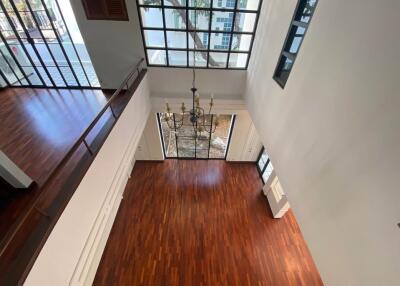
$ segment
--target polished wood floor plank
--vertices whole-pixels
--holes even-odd
[[[162,163],[148,162],[137,162],[125,191],[124,197],[94,281],[94,285],[269,285],[323,285],[292,212],[279,220],[273,219],[265,198],[261,192],[262,185],[255,166],[251,164],[235,164],[222,161],[210,161],[168,160]]]

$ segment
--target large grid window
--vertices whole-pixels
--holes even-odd
[[[9,86],[84,88],[99,87],[99,83],[76,22],[69,0],[2,0],[0,4],[0,74],[4,85]]]
[[[284,88],[288,79],[289,75],[291,71],[302,42],[309,25],[316,6],[318,1],[319,0],[299,0],[296,8],[294,16],[292,20],[286,40],[282,51],[273,77],[280,86]]]
[[[262,0],[137,0],[138,9],[147,63],[150,66],[187,67],[210,68],[247,69],[257,25]]]

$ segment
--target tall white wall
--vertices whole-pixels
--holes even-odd
[[[134,155],[146,122],[143,118],[147,118],[151,108],[150,104],[148,82],[146,75],[107,138],[51,233],[33,266],[24,284],[35,286],[74,285],[91,285],[119,206],[122,198],[123,192],[135,162]]]
[[[77,22],[102,88],[108,88],[113,89],[118,88],[122,81],[127,75],[132,67],[142,58],[144,58],[144,54],[137,9],[136,6],[136,1],[125,1],[129,17],[129,21],[121,21],[87,20],[85,12],[81,0],[70,0]]]
[[[397,225],[400,220],[399,166],[400,158],[400,56],[399,21],[400,1],[392,0],[320,0],[309,29],[285,89],[281,89],[272,79],[273,74],[297,0],[271,0],[264,3],[249,71],[246,94],[247,104],[257,130],[272,159],[275,169],[288,196],[301,228],[325,284],[334,286],[357,285],[398,285],[400,280],[400,230]]]

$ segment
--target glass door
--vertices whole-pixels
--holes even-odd
[[[203,132],[196,137],[194,131],[192,124],[187,116],[184,117],[182,127],[179,128],[177,122],[177,118],[181,118],[179,114],[173,114],[173,122],[168,123],[162,119],[166,116],[162,113],[157,114],[158,118],[165,158],[192,159],[225,159],[229,148],[229,144],[235,119],[235,115],[218,115],[218,126],[215,124],[217,117],[216,115],[211,115],[206,118],[205,128],[210,132]]]

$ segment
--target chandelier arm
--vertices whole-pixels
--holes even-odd
[[[183,125],[184,118],[185,117],[181,116],[181,119],[178,121],[175,120],[175,127],[176,129],[180,129]]]
[[[169,129],[174,129],[174,126],[171,126],[170,121],[171,120],[166,121],[165,119],[165,121],[167,124]]]

